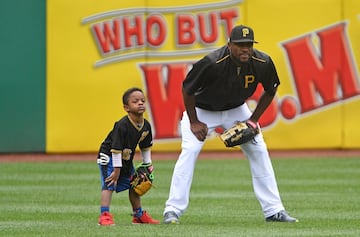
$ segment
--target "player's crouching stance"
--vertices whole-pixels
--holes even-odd
[[[150,175],[153,169],[151,157],[152,135],[151,125],[143,116],[145,109],[145,98],[141,89],[137,88],[130,88],[123,94],[123,105],[124,109],[128,114],[115,123],[113,128],[100,146],[97,162],[100,170],[101,183],[102,189],[101,194],[100,213],[98,224],[104,226],[109,226],[115,224],[112,214],[110,214],[110,206],[113,192],[119,192],[129,190],[129,200],[131,204],[133,212],[132,224],[159,224],[160,221],[153,219],[147,212],[142,210],[141,201],[140,196],[144,194],[147,190],[140,189],[135,187],[134,177],[139,175],[135,171],[133,164],[133,160],[137,144],[140,149],[144,166]],[[136,183],[139,184],[139,179],[136,179]],[[152,185],[146,185],[148,188]]]
[[[170,188],[169,197],[165,204],[164,214],[164,224],[179,223],[179,219],[185,212],[189,205],[191,185],[196,162],[206,139],[218,127],[224,128],[226,132],[220,136],[227,147],[240,145],[249,162],[254,191],[262,209],[266,222],[297,222],[298,220],[287,213],[281,199],[270,157],[258,123],[260,118],[273,100],[280,84],[280,80],[277,74],[274,63],[269,55],[254,48],[254,33],[251,27],[240,25],[233,28],[227,44],[215,50],[196,62],[186,76],[182,84],[182,91],[183,99],[186,110],[181,121],[181,152],[175,165]],[[250,110],[246,102],[255,92],[260,83],[264,90],[254,109]],[[234,129],[233,124],[238,124]]]

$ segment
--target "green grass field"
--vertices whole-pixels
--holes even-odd
[[[131,225],[131,209],[126,192],[114,194],[111,209],[117,225],[112,227],[101,227],[97,225],[99,210],[100,182],[96,163],[87,161],[82,162],[76,161],[29,163],[0,163],[0,236],[13,237],[43,236],[50,237],[64,236],[68,237],[115,236],[183,236],[187,237],[196,236],[202,237],[209,236],[219,237],[248,236],[360,236],[360,158],[340,158],[273,159],[273,164],[283,202],[289,213],[299,219],[300,223],[266,223],[252,189],[248,161],[243,159],[207,160],[200,159],[197,164],[191,194],[190,206],[180,220],[181,225]],[[154,160],[156,187],[142,198],[143,206],[154,217],[162,220],[162,212],[167,198],[173,166],[176,160]]]

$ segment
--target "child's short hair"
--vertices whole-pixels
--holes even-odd
[[[128,105],[130,94],[131,94],[136,91],[138,91],[142,93],[144,92],[139,88],[137,87],[133,87],[131,88],[130,88],[124,92],[122,99],[124,105]]]

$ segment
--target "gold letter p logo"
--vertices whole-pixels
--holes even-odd
[[[245,83],[244,87],[247,88],[249,87],[249,84],[254,83],[255,79],[254,75],[246,75],[245,78]]]
[[[249,33],[249,29],[245,28],[244,29],[243,27],[242,32],[243,37],[247,38],[246,37]]]

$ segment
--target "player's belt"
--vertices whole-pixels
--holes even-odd
[[[202,104],[200,103],[196,103],[196,107],[206,110],[211,111],[223,111],[233,109],[240,106],[244,104],[244,102],[240,103],[234,104],[229,104],[221,106],[222,107],[218,106],[215,106]]]

